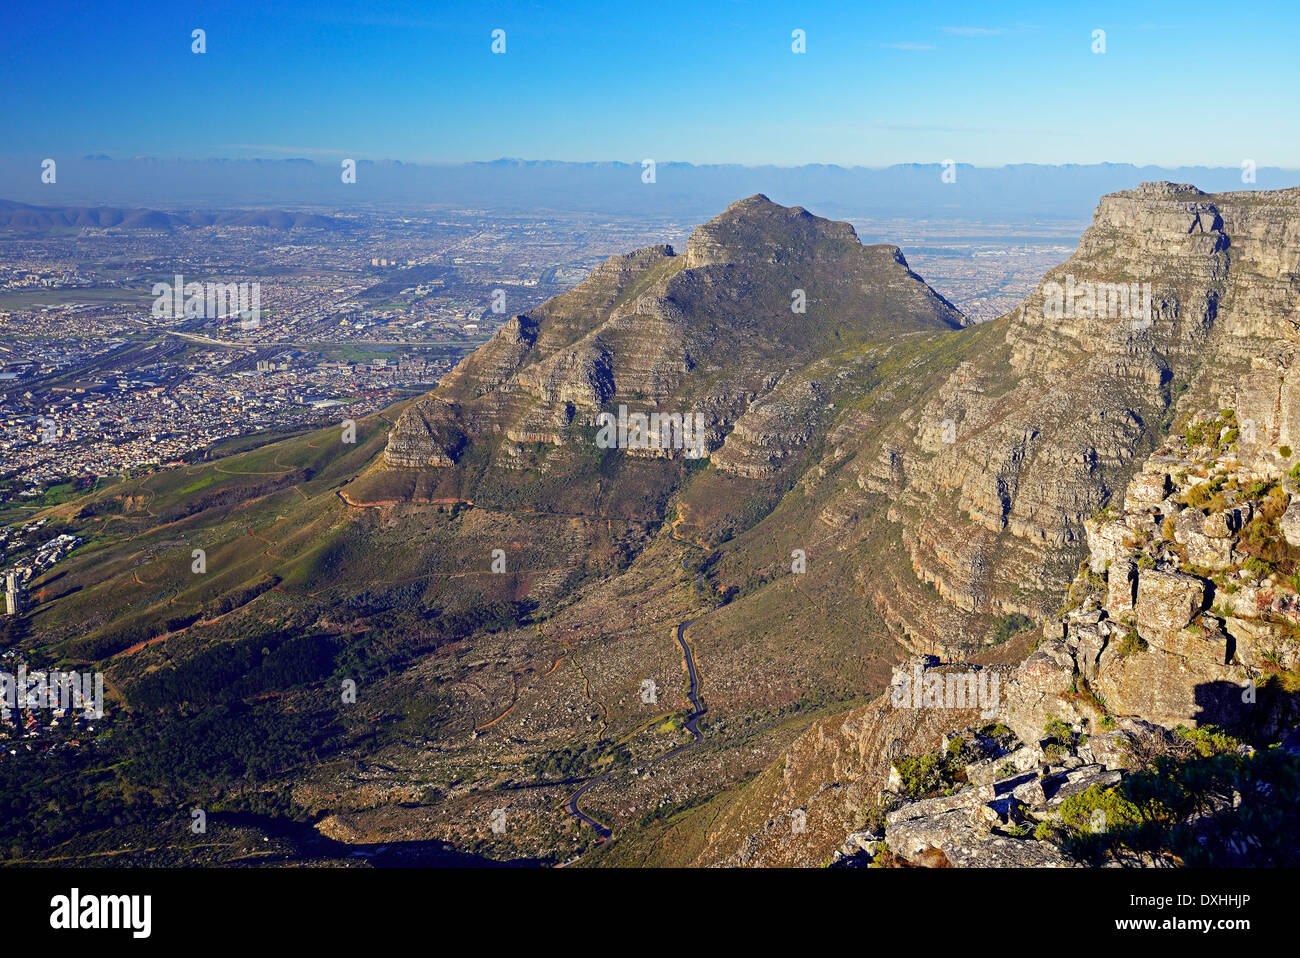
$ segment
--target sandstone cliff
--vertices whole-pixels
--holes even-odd
[[[1125,783],[1155,767],[1167,778],[1174,763],[1227,755],[1227,767],[1259,774],[1300,767],[1300,481],[1300,459],[1287,447],[1262,449],[1257,426],[1245,432],[1235,409],[1203,412],[1148,457],[1125,491],[1122,508],[1110,508],[1085,522],[1090,548],[1069,591],[1066,610],[1048,619],[1034,650],[1018,666],[1002,669],[996,711],[981,713],[938,700],[918,709],[910,696],[890,693],[846,715],[818,723],[786,751],[780,763],[738,795],[711,845],[719,863],[807,865],[827,860],[840,866],[908,863],[984,867],[1069,867],[1089,862],[1088,849],[1103,849],[1110,862],[1140,866],[1185,864],[1175,851],[1122,836],[1104,842],[1105,809],[1125,808]],[[1278,793],[1262,785],[1257,793],[1210,792],[1211,808],[1186,825],[1206,863],[1241,864],[1260,861],[1259,839],[1234,823],[1244,808],[1273,806]],[[897,668],[893,686],[906,688],[914,679],[988,671],[983,667],[922,657]],[[1254,369],[1243,376],[1235,394],[1245,407],[1258,392]],[[778,808],[797,808],[808,832],[791,835]],[[735,831],[748,827],[735,852]]]
[[[1045,614],[1068,582],[1084,544],[1084,520],[1117,495],[1141,458],[1159,442],[1169,424],[1202,405],[1226,405],[1247,370],[1251,380],[1238,405],[1259,423],[1259,443],[1286,444],[1294,431],[1296,392],[1287,389],[1289,360],[1275,358],[1279,345],[1296,342],[1296,311],[1300,303],[1300,191],[1207,195],[1187,185],[1154,183],[1103,198],[1077,252],[1006,318],[979,354],[960,364],[934,393],[906,413],[856,465],[862,490],[887,496],[916,577],[933,583],[949,602],[963,609]],[[933,614],[893,598],[901,630],[920,637],[935,635]],[[1055,288],[1109,290],[1063,316],[1050,300]],[[1150,284],[1150,312],[1122,309],[1114,290]],[[910,584],[896,580],[879,584],[880,596],[896,596]]]

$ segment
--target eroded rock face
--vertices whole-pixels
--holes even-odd
[[[1043,641],[1011,677],[1003,690],[999,719],[1014,731],[1022,741],[1036,742],[1041,738],[1043,727],[1051,717],[1073,722],[1081,720],[1086,715],[1070,696],[1078,669],[1073,649],[1062,639],[1049,639]]]
[[[1300,501],[1293,500],[1278,521],[1279,528],[1289,545],[1295,548],[1300,548]]]
[[[514,459],[558,471],[577,453],[595,414],[621,404],[706,414],[715,496],[740,501],[806,454],[822,457],[792,476],[796,499],[808,496],[807,522],[830,543],[815,559],[859,572],[848,581],[902,643],[938,649],[987,634],[988,619],[1000,612],[1054,613],[1072,579],[1089,597],[1059,619],[1049,615],[1040,647],[1006,679],[1001,713],[1039,777],[1013,785],[1012,798],[1045,814],[1079,768],[1118,761],[1116,738],[1097,735],[1097,693],[1120,723],[1139,714],[1171,725],[1219,722],[1268,660],[1293,661],[1270,622],[1300,616],[1285,582],[1241,579],[1241,533],[1253,507],[1240,502],[1193,512],[1177,501],[1200,476],[1179,449],[1144,458],[1166,422],[1197,406],[1257,403],[1258,432],[1282,437],[1290,366],[1276,341],[1294,307],[1297,193],[1210,197],[1191,188],[1157,185],[1105,198],[1077,253],[1050,278],[1101,284],[1121,277],[1152,285],[1150,324],[1103,312],[1050,317],[1042,290],[995,324],[960,331],[961,319],[913,274],[896,248],[858,246],[849,228],[751,197],[696,233],[683,256],[664,246],[609,260],[574,290],[516,319],[452,374],[433,396],[411,406],[391,434],[386,458],[393,470],[435,468],[453,476],[471,447],[491,469],[512,469]],[[878,702],[815,725],[754,788],[760,797],[708,825],[699,860],[713,864],[819,864],[883,787],[891,758],[924,751],[980,718],[947,709],[900,710]],[[960,862],[996,853],[1052,856],[1036,843],[1006,835],[1011,801],[997,799],[896,821],[894,826],[968,812],[926,825],[925,846]],[[1041,739],[1049,717],[1094,732],[1090,749],[1048,759]],[[1139,558],[1144,572],[1205,583],[1213,560],[1238,591],[1150,586],[1139,615]],[[1290,465],[1258,439],[1248,468],[1275,478]],[[1008,755],[977,772],[982,787],[1028,771]],[[806,813],[812,839],[791,834],[792,811]],[[795,287],[807,294],[807,313],[790,310]],[[905,557],[894,569],[876,561],[891,552]],[[1074,578],[1089,546],[1089,576]],[[1177,531],[1167,542],[1162,529],[1171,516]]]
[[[873,459],[862,464],[864,488],[889,497],[917,578],[934,583],[947,602],[965,610],[996,612],[1028,607],[1045,615],[1074,573],[1064,554],[1083,555],[1086,538],[1094,574],[1119,555],[1134,530],[1109,520],[1085,521],[1107,502],[1168,514],[1169,467],[1153,459],[1135,483],[1127,483],[1141,461],[1142,446],[1156,446],[1172,395],[1183,392],[1182,409],[1238,393],[1257,426],[1254,434],[1273,449],[1259,454],[1277,461],[1276,446],[1292,440],[1297,402],[1289,351],[1277,345],[1293,336],[1287,320],[1299,301],[1294,278],[1300,255],[1300,191],[1209,195],[1185,184],[1154,183],[1102,198],[1092,224],[1071,259],[1045,277],[1043,286],[986,334],[1000,345],[959,366],[913,416],[887,432]],[[1110,308],[1054,315],[1048,285],[1135,283],[1151,285],[1149,316],[1125,316]],[[930,636],[951,625],[896,597],[906,583],[882,584],[908,635]],[[1191,547],[1206,568],[1224,567],[1232,561],[1222,545],[1201,535]],[[1035,590],[1045,598],[1037,606],[1025,596]]]
[[[461,362],[430,395],[403,412],[390,436],[385,462],[392,467],[454,466],[460,450],[448,448],[438,430],[449,407],[456,408],[463,445],[504,435],[512,442],[562,446],[591,441],[584,431],[595,427],[598,415],[625,405],[634,413],[702,414],[707,427],[707,454],[722,449],[715,462],[719,469],[745,478],[767,478],[836,418],[832,395],[844,385],[840,366],[818,364],[844,336],[886,339],[896,333],[960,328],[965,318],[912,273],[896,246],[862,246],[850,226],[777,205],[761,195],[737,202],[693,233],[683,256],[664,245],[609,259],[572,290],[507,323],[487,344]],[[496,467],[512,468],[507,449],[495,457]]]
[[[1240,567],[1222,573],[1234,588],[1216,593],[1213,582],[1182,567],[1188,562],[1176,529],[1228,543],[1237,557],[1248,520],[1285,513],[1278,489],[1299,492],[1293,480],[1274,472],[1277,489],[1259,484],[1230,448],[1191,448],[1173,436],[1148,459],[1144,475],[1162,468],[1169,479],[1123,497],[1139,511],[1118,511],[1089,527],[1105,561],[1085,563],[1072,586],[1069,610],[1044,622],[1042,641],[1003,681],[997,717],[1016,737],[964,766],[964,776],[916,799],[907,797],[914,785],[901,771],[900,756],[947,754],[956,738],[985,739],[988,726],[950,727],[958,714],[945,709],[894,709],[889,694],[843,718],[842,730],[866,730],[873,749],[851,760],[845,742],[827,731],[841,722],[821,723],[786,754],[783,794],[803,796],[817,780],[842,786],[826,793],[828,802],[868,801],[863,785],[880,783],[885,822],[883,834],[856,832],[857,841],[837,842],[832,864],[847,867],[881,861],[885,851],[914,865],[1051,867],[1078,864],[1053,843],[1035,839],[1037,823],[1060,821],[1063,802],[1088,790],[1118,785],[1138,754],[1187,744],[1175,728],[1210,724],[1273,740],[1300,720],[1287,696],[1269,694],[1262,686],[1270,668],[1300,666],[1290,623],[1300,623],[1300,594],[1271,578],[1258,579]],[[927,676],[964,667],[923,657],[898,666],[896,676],[920,667]],[[1171,864],[1167,857],[1133,856],[1121,862],[1128,865]],[[1193,490],[1211,477],[1223,500]],[[1204,509],[1183,504],[1188,494],[1211,498]],[[778,859],[757,855],[739,864],[772,864]],[[1045,737],[1065,728],[1067,742]],[[834,755],[831,766],[809,758]],[[1155,522],[1164,510],[1175,522]]]
[[[409,415],[402,430],[390,437],[385,453],[386,460],[393,465],[417,468],[451,466],[456,462],[464,448],[466,437],[461,428],[459,411],[454,404],[431,398]]]
[[[1127,510],[1134,511],[1146,505],[1157,505],[1165,499],[1169,486],[1169,477],[1165,471],[1144,472],[1134,477],[1127,490],[1124,505]]]
[[[1177,632],[1187,626],[1201,609],[1205,599],[1205,582],[1195,577],[1178,573],[1144,569],[1139,572],[1136,612],[1137,623],[1143,635]]]
[[[1102,571],[1107,573],[1107,594],[1105,609],[1109,616],[1116,619],[1133,614],[1136,603],[1138,572],[1136,562],[1126,557],[1119,557],[1111,561]]]
[[[1048,714],[1083,722],[1089,716],[1069,690],[1084,679],[1115,714],[1140,717],[1167,726],[1213,724],[1260,733],[1285,720],[1285,703],[1256,704],[1255,691],[1272,668],[1300,663],[1294,628],[1300,621],[1300,596],[1277,576],[1265,576],[1252,564],[1247,537],[1259,543],[1284,533],[1288,514],[1295,516],[1296,485],[1274,456],[1243,456],[1238,441],[1240,419],[1229,409],[1191,418],[1202,444],[1194,446],[1174,434],[1152,456],[1125,496],[1127,511],[1087,523],[1092,551],[1087,570],[1071,588],[1082,605],[1044,625],[1046,639],[1007,686],[1005,720],[1021,735],[1031,735]],[[1253,390],[1251,375],[1245,375],[1236,395]],[[1156,465],[1168,481],[1152,480]],[[1276,517],[1277,533],[1270,532],[1270,516]],[[1205,506],[1185,505],[1189,496]],[[1276,561],[1291,560],[1271,550]]]

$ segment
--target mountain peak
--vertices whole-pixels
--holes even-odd
[[[1191,183],[1176,183],[1169,181],[1148,181],[1140,184],[1135,192],[1141,195],[1188,195],[1203,196],[1208,195]]]
[[[686,251],[688,267],[749,263],[760,261],[775,262],[810,258],[818,246],[830,242],[859,242],[853,227],[847,223],[834,221],[815,216],[802,207],[785,207],[770,200],[766,195],[759,193],[732,203],[718,216],[697,228],[689,238]]]

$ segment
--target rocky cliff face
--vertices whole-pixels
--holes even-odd
[[[766,763],[778,749],[738,730],[806,697],[881,685],[900,653],[938,652],[942,671],[986,670],[988,644],[1029,617],[1047,631],[1032,654],[1001,675],[998,715],[871,705],[819,723],[706,828],[699,863],[815,864],[831,857],[851,831],[877,855],[911,860],[938,848],[948,861],[1058,864],[1073,860],[1023,833],[1058,824],[1071,797],[1115,785],[1121,747],[1184,749],[1173,727],[1226,724],[1257,740],[1286,731],[1290,700],[1266,680],[1296,664],[1286,639],[1295,602],[1287,530],[1300,528],[1300,506],[1292,510],[1291,445],[1298,445],[1294,358],[1300,192],[1210,195],[1170,183],[1104,197],[1078,251],[1011,315],[972,329],[912,273],[894,247],[861,247],[849,228],[751,197],[695,232],[682,256],[663,246],[610,260],[577,288],[512,322],[396,423],[382,465],[392,475],[443,476],[485,516],[492,498],[474,490],[512,472],[549,479],[561,512],[599,522],[622,507],[650,526],[675,510],[675,536],[637,554],[610,588],[630,594],[691,567],[712,750],[672,784],[674,802],[696,801],[735,781],[736,758]],[[703,414],[709,466],[653,487],[583,465],[598,414],[618,408]],[[957,804],[909,805],[942,797],[917,784],[910,760],[944,745],[945,734],[964,741],[943,764],[946,789],[973,787]],[[590,588],[565,608],[583,627],[572,632],[608,661],[607,613]],[[620,660],[662,647],[662,628],[619,644]],[[1262,707],[1234,716],[1246,682],[1255,681]],[[653,450],[631,450],[619,460],[666,465]],[[787,573],[793,549],[807,555],[807,578]],[[704,554],[676,555],[679,541],[704,544]],[[499,728],[524,732],[519,708]]]
[[[961,336],[982,339],[954,355],[937,388],[910,392],[899,369],[833,426],[821,465],[800,486],[824,500],[821,518],[840,540],[900,544],[908,560],[892,568],[874,562],[856,577],[860,590],[907,647],[942,654],[924,664],[925,672],[982,669],[960,663],[980,641],[989,615],[1019,611],[1045,624],[1033,652],[1004,675],[998,714],[992,722],[959,709],[897,710],[885,699],[817,724],[715,818],[703,863],[794,864],[926,861],[937,851],[948,864],[1069,865],[1082,860],[1055,841],[1063,830],[1079,837],[1078,807],[1144,773],[1151,756],[1226,755],[1233,762],[1275,761],[1269,743],[1294,741],[1297,652],[1300,524],[1296,371],[1300,192],[1207,195],[1189,186],[1161,183],[1103,198],[1077,252],[1011,315]],[[949,771],[942,797],[916,787],[914,758],[928,755]],[[1204,815],[1217,823],[1252,796],[1227,789]],[[1203,840],[1225,863],[1244,860],[1224,836],[1224,828]],[[1168,864],[1181,859],[1167,848],[1120,858],[1126,864]],[[790,809],[801,810],[808,833],[791,835]],[[1230,730],[1226,744],[1198,731],[1209,726]],[[902,373],[934,369],[918,358],[902,364]]]
[[[1294,719],[1287,699],[1268,690],[1272,674],[1294,672],[1300,665],[1299,531],[1293,522],[1300,513],[1298,474],[1278,451],[1262,456],[1259,443],[1241,443],[1242,423],[1232,409],[1196,418],[1183,434],[1171,436],[1147,461],[1127,489],[1122,509],[1109,509],[1086,523],[1091,553],[1071,589],[1068,612],[1046,622],[1042,644],[1009,686],[1005,721],[1023,735],[1040,726],[1048,714],[1087,721],[1092,698],[1078,696],[1079,681],[1085,682],[1110,713],[1171,726],[1207,723],[1248,732],[1255,737],[1277,737]],[[1245,392],[1252,390],[1254,376],[1246,375]]]
[[[475,441],[501,436],[512,442],[559,446],[584,441],[581,429],[595,427],[598,413],[625,404],[635,412],[701,412],[706,418],[709,451],[719,450],[717,467],[745,476],[769,475],[788,452],[808,442],[827,392],[803,373],[803,367],[842,339],[880,338],[906,331],[960,327],[965,319],[910,271],[896,247],[860,245],[850,225],[821,219],[800,208],[787,209],[757,195],[739,202],[692,234],[683,257],[664,245],[609,259],[576,288],[505,325],[490,342],[463,361],[430,396],[403,413],[390,437],[384,460],[391,467],[448,467]],[[508,448],[495,454],[496,465],[509,467]]]
[[[772,808],[798,806],[814,834],[787,836],[779,815],[746,836],[731,864],[809,864],[828,853],[834,865],[913,864],[988,867],[1071,867],[1087,862],[1079,835],[1106,828],[1105,810],[1124,806],[1111,801],[1158,756],[1169,762],[1229,754],[1231,764],[1300,767],[1300,679],[1300,455],[1248,441],[1235,409],[1203,412],[1149,456],[1124,492],[1122,504],[1085,521],[1089,550],[1070,589],[1065,612],[1047,619],[1035,648],[1019,666],[1001,669],[996,708],[980,712],[937,696],[927,704],[908,692],[953,675],[976,675],[990,668],[923,657],[899,665],[890,694],[844,716],[818,724],[787,751],[765,793]],[[1252,863],[1255,839],[1238,835],[1232,822],[1244,806],[1270,803],[1273,791],[1229,792],[1212,800],[1213,809],[1184,825],[1217,864]],[[1111,861],[1138,866],[1181,864],[1183,859],[1168,848],[1110,847]],[[1240,401],[1256,395],[1259,370],[1250,370],[1235,393]]]
[[[1300,503],[1300,467],[1287,465],[1295,453],[1259,442],[1258,426],[1228,408],[1196,417],[1182,435],[1169,436],[1128,486],[1122,506],[1086,522],[1090,551],[1071,590],[1066,613],[1046,621],[1042,642],[1009,677],[997,711],[1007,740],[991,742],[988,732],[969,727],[954,754],[962,756],[951,794],[917,801],[902,794],[916,765],[894,763],[892,785],[880,795],[886,822],[878,834],[851,836],[839,859],[848,864],[890,854],[911,862],[937,850],[951,865],[1073,865],[1049,837],[1059,829],[1080,831],[1080,813],[1102,817],[1082,831],[1100,833],[1117,824],[1104,816],[1124,806],[1109,797],[1145,794],[1146,784],[1125,790],[1127,776],[1144,774],[1144,753],[1164,756],[1158,773],[1187,787],[1171,758],[1230,756],[1188,777],[1244,774],[1251,786],[1208,792],[1210,805],[1181,823],[1185,833],[1172,841],[1222,864],[1259,862],[1260,836],[1247,833],[1254,815],[1278,799],[1274,784],[1259,784],[1261,767],[1300,768],[1296,728],[1300,715],[1296,678],[1300,665]],[[1124,865],[1180,864],[1184,859],[1169,849],[1141,852],[1127,844],[1109,851]],[[1236,394],[1246,409],[1259,397],[1258,366],[1245,375]],[[1177,803],[1165,801],[1163,814],[1177,822]],[[1198,737],[1187,729],[1210,728]]]
[[[998,335],[980,355],[962,363],[930,397],[906,414],[858,467],[862,489],[888,496],[916,577],[933,583],[950,603],[969,611],[1045,613],[1070,580],[1073,564],[1062,559],[1084,548],[1084,520],[1120,491],[1142,456],[1160,440],[1169,422],[1201,404],[1226,404],[1244,371],[1253,370],[1239,404],[1259,425],[1258,442],[1283,443],[1295,430],[1294,390],[1288,390],[1290,353],[1278,359],[1278,344],[1295,342],[1300,291],[1296,268],[1300,247],[1300,191],[1210,195],[1185,185],[1155,183],[1104,197],[1075,254],[1014,312],[998,322]],[[902,630],[918,637],[934,636],[937,622],[895,600]],[[879,591],[896,594],[904,582],[888,582]]]

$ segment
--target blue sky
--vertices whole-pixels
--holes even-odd
[[[1300,167],[1295,91],[1300,87],[1300,6],[1293,3],[827,3],[693,2],[544,3],[290,2],[147,3],[102,0],[95,3],[7,4],[0,33],[0,154],[230,157],[387,158],[428,162],[501,158],[799,164],[813,162],[872,166],[951,159],[984,167],[1016,162],[1238,166],[1247,157],[1264,166]],[[206,29],[207,54],[191,54],[191,30]],[[491,30],[506,30],[506,54],[491,53]],[[793,29],[805,30],[807,53],[791,52]],[[1105,29],[1106,53],[1091,52],[1095,29]]]

